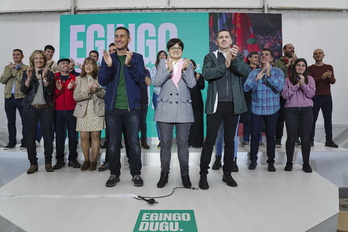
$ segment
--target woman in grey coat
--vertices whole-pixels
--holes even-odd
[[[190,89],[196,85],[196,80],[194,76],[193,66],[189,59],[181,59],[184,47],[183,43],[179,38],[174,38],[168,41],[167,46],[169,56],[167,60],[161,60],[158,67],[157,72],[152,84],[157,87],[161,87],[161,91],[157,101],[157,106],[155,114],[155,121],[157,121],[161,135],[161,149],[160,153],[161,163],[161,175],[156,187],[162,188],[168,183],[171,155],[171,149],[173,137],[173,133],[174,125],[176,128],[176,137],[182,182],[185,188],[191,188],[191,184],[189,176],[189,169],[188,165],[189,157],[188,140],[191,124],[194,120],[189,87]]]

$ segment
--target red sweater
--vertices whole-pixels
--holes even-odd
[[[315,81],[316,85],[316,91],[315,95],[331,95],[331,84],[334,84],[336,81],[334,74],[333,68],[331,65],[323,64],[322,66],[318,66],[312,65],[308,67],[308,75],[313,77]],[[323,79],[321,78],[322,74],[329,70],[330,71],[332,71],[332,77],[330,78]]]
[[[55,110],[74,110],[76,105],[76,102],[73,97],[74,90],[74,86],[72,89],[68,90],[68,84],[72,81],[76,81],[76,76],[75,76],[70,73],[69,72],[69,76],[66,81],[64,81],[60,78],[61,74],[60,72],[56,73],[55,74],[55,83],[59,80],[61,81],[62,85],[61,91],[56,88],[55,89],[54,97],[55,103]]]

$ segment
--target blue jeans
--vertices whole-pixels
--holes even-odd
[[[140,109],[129,110],[127,109],[115,109],[112,111],[105,110],[105,117],[108,130],[109,138],[108,150],[109,156],[109,167],[111,174],[118,176],[121,174],[120,171],[121,165],[120,160],[121,152],[120,154],[122,135],[122,129],[123,123],[126,131],[127,141],[129,147],[129,160],[130,172],[132,176],[141,174],[142,163],[141,162],[141,152],[138,133],[140,126]]]
[[[317,95],[312,98],[314,104],[313,107],[313,124],[310,137],[311,142],[314,142],[316,122],[319,114],[320,108],[322,111],[324,122],[324,126],[326,137],[326,141],[331,141],[333,140],[332,127],[332,113],[333,107],[332,96],[330,95]]]
[[[246,101],[247,109],[247,111],[242,114],[241,115],[240,121],[243,123],[243,140],[244,142],[248,142],[250,141],[251,129],[251,114],[252,116],[251,107],[251,101]],[[260,137],[259,142],[263,141],[262,140],[262,134],[260,134]]]
[[[10,98],[5,98],[5,108],[8,124],[7,124],[9,136],[9,145],[15,145],[17,144],[16,133],[17,135],[16,122],[16,110],[17,108],[20,115],[22,123],[22,135],[21,144],[26,145],[26,130],[25,121],[23,117],[23,107],[21,103],[23,99],[17,99],[13,96]]]
[[[156,111],[157,104],[157,100],[159,96],[160,95],[158,95],[154,93],[153,92],[153,97],[152,99],[154,108]],[[159,141],[161,141],[161,136],[159,127],[157,121],[156,124],[157,133]]]
[[[68,136],[69,142],[68,140],[69,148],[69,161],[75,160],[78,156],[77,151],[77,143],[76,122],[76,118],[73,114],[74,110],[56,110],[55,113],[56,113],[55,117],[56,139],[56,159],[59,160],[64,160],[65,141],[66,137],[66,129],[68,132]]]
[[[310,149],[311,145],[310,144],[310,135],[312,127],[313,119],[312,107],[292,107],[290,108],[285,108],[285,121],[287,132],[286,148],[287,160],[288,163],[292,163],[295,144],[295,142],[299,134],[301,141],[301,150],[303,159],[303,163],[309,163]]]
[[[241,120],[243,124],[243,141],[248,142],[249,142],[251,133],[251,101],[246,101],[247,109],[247,111],[242,114],[241,115]]]
[[[257,115],[252,113],[252,131],[250,149],[250,160],[254,162],[258,159],[257,155],[259,147],[259,142],[260,134],[262,130],[263,123],[265,123],[265,128],[267,147],[267,154],[268,158],[267,163],[272,164],[274,163],[275,155],[275,135],[277,124],[278,114],[278,110],[276,113],[269,115]]]
[[[51,163],[52,159],[53,148],[52,135],[52,126],[54,119],[54,111],[53,107],[41,108],[30,107],[29,109],[24,109],[23,112],[24,119],[26,123],[27,131],[27,148],[28,158],[32,166],[33,165],[37,165],[37,155],[35,139],[36,135],[38,122],[40,122],[42,129],[42,134],[44,141],[44,147],[45,163]]]
[[[224,144],[224,125],[223,121],[222,121],[218,131],[218,133],[215,144],[216,154],[216,156],[222,156],[222,152]],[[236,130],[234,140],[234,158],[237,158],[238,148],[238,142],[239,144],[238,137],[238,125],[237,123]]]
[[[171,150],[173,137],[173,133],[174,125],[176,128],[176,138],[178,150],[178,157],[180,165],[180,169],[181,175],[189,175],[189,157],[188,140],[190,129],[191,123],[170,123],[158,122],[162,137],[161,144],[160,156],[161,160],[161,172],[169,172],[170,168],[171,154]]]

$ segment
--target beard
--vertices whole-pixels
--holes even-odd
[[[286,56],[290,58],[292,58],[292,56],[294,52],[289,52],[285,53],[285,55]]]

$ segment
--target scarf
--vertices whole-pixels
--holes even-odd
[[[177,69],[174,68],[173,71],[172,76],[172,80],[177,88],[178,89],[179,89],[178,87],[178,83],[181,77],[183,62],[184,64],[183,59],[180,59],[177,65]]]

